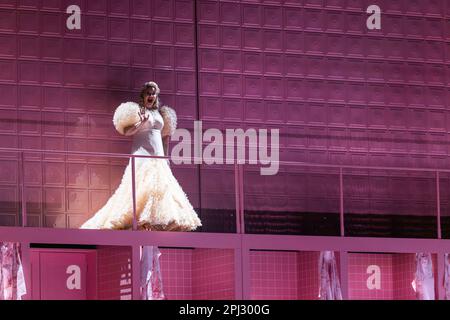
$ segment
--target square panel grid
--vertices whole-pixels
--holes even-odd
[[[319,1],[262,3],[203,0],[198,2],[198,42],[200,117],[213,125],[220,121],[243,127],[263,128],[269,125],[280,128],[281,159],[317,163],[336,163],[361,165],[416,166],[447,167],[447,108],[445,100],[448,93],[447,66],[448,47],[446,42],[448,18],[445,1],[435,1],[431,6],[402,3],[397,6],[387,2],[382,2],[382,30],[367,30],[365,6],[358,2],[325,2]],[[430,204],[420,202],[413,208],[429,216]],[[259,209],[272,205],[276,207],[279,199],[275,196],[268,206],[262,200]],[[255,182],[251,179],[246,182],[251,185]]]
[[[0,106],[1,119],[7,123],[0,131],[0,145],[4,147],[37,147],[47,149],[129,152],[129,139],[117,137],[109,122],[113,106],[134,96],[140,84],[149,78],[157,79],[162,89],[162,101],[175,107],[181,119],[181,126],[197,118],[197,106],[202,120],[221,122],[233,127],[244,125],[257,128],[271,126],[281,128],[282,160],[359,164],[425,166],[448,166],[448,114],[446,101],[448,93],[448,6],[444,0],[395,4],[385,1],[381,5],[382,13],[382,30],[367,30],[365,26],[367,15],[361,3],[355,1],[238,3],[229,1],[183,0],[145,2],[124,0],[94,4],[87,1],[77,1],[83,13],[82,30],[66,30],[65,3],[44,2],[35,4],[7,2],[0,4],[0,91],[3,97]],[[86,210],[66,203],[70,199],[86,199],[86,190],[67,190],[56,199],[51,191],[41,189],[38,193],[64,203],[60,218],[36,214],[29,219],[33,225],[77,227],[86,216],[71,216],[74,210]],[[17,224],[17,188],[1,184],[1,188],[6,190],[4,214],[1,219],[3,225]],[[198,91],[196,85],[197,74],[199,78]]]
[[[163,287],[163,291],[168,300],[175,300],[192,299],[192,259],[193,249],[178,249],[170,248],[172,249],[161,248],[160,265],[162,275]]]
[[[318,276],[318,268],[319,252],[299,252],[277,251],[258,251],[254,250],[250,252],[250,263],[251,299],[280,299],[295,300],[299,299],[308,300],[314,300],[318,298],[319,283]]]
[[[346,235],[361,236],[374,235],[388,237],[427,237],[432,238],[437,236],[436,224],[438,210],[437,203],[436,172],[410,172],[398,170],[364,170],[354,169],[345,171],[343,179],[344,195],[344,208],[346,223]]]
[[[192,299],[205,300],[235,300],[235,270],[234,272],[235,260],[234,251],[225,249],[196,249],[193,251],[192,272],[193,280],[192,295]]]
[[[97,282],[98,299],[103,300],[131,300],[132,296],[132,283],[131,248],[127,247],[107,246],[101,246],[97,248],[97,261],[98,267],[97,274],[98,284]]]
[[[162,102],[173,106],[177,111],[180,122],[196,118],[195,95],[195,80],[194,3],[183,0],[146,2],[125,0],[100,2],[96,5],[84,0],[76,3],[82,10],[81,30],[70,30],[66,28],[66,2],[56,3],[44,2],[29,6],[21,2],[0,4],[0,15],[2,22],[0,29],[0,65],[4,66],[0,75],[0,86],[5,98],[0,103],[1,122],[13,123],[0,132],[0,143],[2,147],[14,147],[56,150],[114,152],[130,153],[129,138],[119,137],[110,122],[114,108],[121,102],[132,99],[144,81],[157,79],[162,91]],[[74,157],[76,164],[41,163],[42,170],[29,170],[29,174],[34,183],[27,187],[30,212],[28,221],[31,226],[60,227],[76,228],[98,209],[101,201],[105,203],[110,194],[103,184],[99,187],[86,183],[90,175],[71,176],[82,170],[86,171],[87,158]],[[18,225],[18,188],[2,183],[5,199],[1,225]],[[54,171],[67,178],[67,184],[47,188],[45,180],[45,167],[57,166]],[[122,174],[123,167],[118,168],[113,160],[102,159],[111,170],[103,179]],[[36,154],[29,168],[43,160]],[[77,165],[86,167],[79,170],[72,169]],[[45,181],[39,187],[36,181]],[[105,174],[105,168],[99,170]]]
[[[412,286],[412,282],[415,277],[416,266],[415,261],[415,254],[403,253],[387,254],[349,253],[349,298],[356,300],[369,300],[373,299],[380,300],[416,300],[416,295]],[[374,275],[373,269],[369,270],[368,266],[378,266],[380,271],[380,288],[369,289],[368,282],[374,283],[371,277]],[[433,263],[433,271],[435,279],[435,288],[437,288],[437,257],[433,253],[432,257]]]
[[[234,299],[235,296],[234,251],[225,249],[189,249],[161,248],[161,255],[160,259],[164,293],[167,299],[172,300],[186,299],[190,300],[205,299],[217,299],[221,300],[228,299]]]
[[[319,262],[320,252],[298,252],[298,257],[297,255],[299,278],[298,299],[305,300],[314,300],[318,299],[319,287],[319,281],[320,277],[318,268]]]
[[[349,292],[349,299],[358,300],[393,300],[394,296],[393,293],[393,277],[392,254],[364,254],[350,253],[348,259],[348,270]],[[378,266],[380,271],[380,289],[369,289],[368,287],[367,280],[372,273],[368,274],[366,269],[370,266]]]

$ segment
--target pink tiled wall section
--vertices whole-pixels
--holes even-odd
[[[375,170],[349,170],[347,175],[343,179],[345,199],[345,212],[354,213],[392,214],[407,215],[436,216],[436,178],[434,173],[422,172],[389,171]]]
[[[294,300],[298,298],[298,264],[296,252],[256,251],[250,251],[250,258],[251,286],[251,299],[280,299],[290,299]]]
[[[414,278],[415,270],[416,272],[415,255],[413,254],[396,254],[393,258],[393,264],[395,268],[396,272],[394,274],[394,295],[395,299],[404,300],[416,300],[416,295],[411,284]],[[435,296],[437,297],[438,286],[437,265],[437,256],[432,253],[433,270],[435,281]]]
[[[196,76],[194,2],[189,0],[163,0],[141,1],[121,0],[89,1],[85,0],[37,1],[1,1],[0,6],[0,108],[0,147],[11,147],[74,151],[118,152],[129,153],[131,146],[130,138],[119,136],[112,124],[113,111],[120,102],[136,100],[139,88],[145,81],[156,80],[161,88],[161,101],[175,108],[178,114],[180,127],[189,127],[197,116],[196,103]],[[76,228],[104,204],[119,182],[126,163],[105,158],[90,159],[78,156],[25,154],[25,175],[29,226]],[[0,153],[0,225],[16,225],[20,223],[18,215],[19,209],[18,166],[16,161],[11,161],[16,155]],[[197,169],[192,167],[174,167],[175,173],[194,206],[198,207],[198,185],[188,182]],[[67,15],[66,10],[69,5],[78,5],[81,10],[81,30],[69,30],[66,26]]]
[[[414,279],[416,266],[415,265],[415,254],[377,254],[351,253],[349,256],[349,299],[362,299],[366,300],[370,299],[383,300],[415,300],[416,296],[411,284]],[[371,265],[376,265],[380,267],[381,273],[381,289],[368,289],[367,284],[367,279],[371,275],[367,273],[367,267]],[[435,287],[437,293],[437,256],[432,255],[435,279]]]
[[[320,252],[299,252],[297,255],[299,280],[298,281],[298,299],[307,300],[314,300],[318,299],[319,287],[319,271],[318,269]]]
[[[251,251],[250,256],[251,284],[251,299],[302,300],[314,300],[318,299],[319,289],[319,274],[318,269],[320,252],[312,252],[307,251],[303,252],[275,251]],[[340,275],[339,266],[339,257],[337,253],[336,258],[338,266],[338,272]]]
[[[357,300],[391,300],[394,298],[393,275],[393,266],[392,262],[393,258],[393,254],[370,254],[350,253],[348,260],[348,270],[349,292],[349,298]],[[380,289],[368,289],[367,284],[367,279],[371,275],[367,273],[367,268],[372,265],[379,266],[381,275]]]
[[[382,30],[368,30],[366,26],[368,2],[362,1],[275,0],[271,1],[160,0],[142,1],[120,0],[63,0],[59,1],[1,1],[0,10],[0,147],[12,147],[75,151],[130,152],[130,139],[118,135],[111,124],[112,112],[120,102],[134,99],[141,84],[153,78],[160,84],[163,102],[174,107],[180,118],[180,126],[192,131],[194,119],[203,120],[203,128],[255,128],[280,129],[280,159],[318,163],[423,167],[449,167],[448,135],[450,131],[448,100],[450,47],[448,47],[450,12],[447,0],[419,1],[378,1],[382,14]],[[122,175],[123,164],[98,159],[95,166],[84,158],[26,154],[26,187],[30,225],[35,226],[76,228],[106,201],[117,177]],[[354,195],[346,204],[346,210],[353,213],[410,214],[431,215],[435,197],[431,177],[405,177],[377,172],[374,177],[366,173],[356,178],[348,177],[344,182],[346,195]],[[289,173],[274,180],[261,180],[250,173],[246,182],[274,192],[272,198],[247,190],[246,203],[250,209],[282,211],[337,212],[336,176],[325,175],[297,180],[290,179]],[[234,206],[232,180],[226,177],[229,167],[209,167],[199,179],[191,179],[199,173],[194,166],[174,166],[174,170],[195,207],[228,210]],[[19,224],[18,164],[3,152],[0,156],[0,225]],[[66,8],[74,3],[82,9],[81,30],[68,30]],[[307,187],[308,193],[295,193],[289,189],[293,181],[301,189]],[[329,180],[327,190],[320,189],[323,178]],[[220,181],[220,185],[210,186],[210,181]],[[355,194],[349,190],[363,186]],[[400,183],[408,188],[395,188]]]
[[[319,268],[319,262],[320,252],[308,251],[310,252],[298,252],[297,256],[299,281],[298,282],[298,299],[305,300],[317,300],[319,293],[319,284],[320,276],[318,266]],[[339,264],[340,260],[339,253],[335,252],[336,263],[338,268],[337,272],[340,277],[340,266]]]
[[[447,62],[449,56],[448,37],[449,10],[446,0],[409,2],[381,1],[382,30],[368,30],[366,24],[368,3],[364,1],[246,1],[240,2],[199,0],[198,5],[199,90],[201,119],[211,126],[223,128],[240,124],[246,128],[280,128],[280,159],[318,163],[369,165],[448,167],[448,123],[447,92],[449,87]],[[383,187],[375,194],[361,189],[348,205],[348,212],[397,214],[401,211],[411,214],[431,214],[434,197],[425,197],[418,185],[425,182],[427,193],[433,192],[430,178],[411,177],[400,182],[410,186],[402,192]],[[336,199],[326,197],[325,192],[313,192],[322,186],[316,182],[308,192],[289,193],[290,179],[279,175],[273,180],[260,178],[257,185],[277,193],[271,198],[247,190],[246,204],[252,210],[336,212]],[[377,188],[378,180],[384,179],[393,185],[399,180],[397,176],[378,172],[379,178],[362,174],[366,186]],[[300,173],[295,185],[302,189],[312,175]],[[357,182],[346,179],[346,188],[358,188]],[[329,189],[338,187],[336,180],[329,176]],[[248,184],[252,184],[252,172],[248,172]],[[278,190],[271,190],[275,183]],[[284,188],[287,192],[276,192]]]
[[[98,255],[98,298],[101,300],[130,300],[132,297],[132,279],[131,256],[131,248],[127,247],[107,246],[102,246],[97,249]]]
[[[415,259],[415,254],[395,254],[392,260],[395,271],[393,278],[394,296],[395,299],[404,300],[415,300],[416,296],[411,283],[414,279],[414,275],[416,270]],[[435,264],[435,261],[432,262]]]
[[[212,249],[187,249],[161,248],[161,255],[160,259],[164,293],[168,300],[193,299],[234,299],[235,295],[234,272],[234,253],[232,250]]]
[[[192,299],[209,300],[235,300],[235,288],[234,251],[225,249],[221,250],[215,249],[194,249],[192,256]]]
[[[162,276],[164,293],[167,299],[172,300],[192,299],[192,261],[193,249],[179,249],[169,248],[171,249],[161,248],[160,265]]]

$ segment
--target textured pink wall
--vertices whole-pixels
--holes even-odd
[[[97,262],[98,266],[97,270],[98,288],[98,299],[103,300],[131,300],[132,294],[131,261],[131,248],[127,247],[107,246],[100,246],[97,250]]]
[[[192,299],[206,300],[235,300],[235,289],[234,250],[218,249],[195,249],[192,253]]]
[[[250,258],[251,284],[251,299],[300,300],[317,300],[319,292],[319,274],[318,269],[320,252],[306,251],[302,252],[274,251],[250,251]],[[337,262],[339,266],[339,255],[336,255]]]
[[[318,266],[319,252],[258,251],[251,251],[250,256],[251,288],[251,299],[270,299],[281,300],[285,299],[292,300],[316,300],[318,297],[319,283]]]
[[[414,279],[416,267],[414,254],[379,254],[351,253],[349,256],[349,271],[348,275],[349,279],[349,298],[359,300],[368,300],[372,299],[381,300],[415,300],[416,296],[411,284]],[[381,270],[381,288],[369,290],[367,287],[366,282],[370,274],[366,273],[368,265],[378,265]],[[432,255],[435,281],[435,288],[437,288],[437,260],[436,255]]]
[[[299,289],[298,283],[299,279],[299,273],[297,261],[297,252],[256,251],[250,251],[251,292],[251,299],[261,300],[266,299],[270,300],[283,299],[298,299]]]
[[[129,152],[130,141],[114,132],[111,122],[112,109],[123,101],[133,99],[140,85],[150,79],[157,80],[162,90],[162,101],[176,108],[181,120],[179,126],[192,129],[192,120],[202,119],[206,128],[280,128],[280,159],[324,163],[448,167],[448,61],[449,12],[446,0],[392,2],[383,0],[376,3],[382,8],[382,30],[366,30],[366,2],[357,0],[249,1],[127,0],[57,0],[53,1],[2,1],[0,7],[0,147],[40,148],[53,150],[119,152]],[[84,157],[27,154],[25,163],[30,226],[77,227],[109,197],[122,173],[124,163],[102,159],[89,161]],[[346,177],[346,213],[402,214],[432,216],[435,203],[433,182],[429,176],[402,177],[399,173],[361,172],[358,177]],[[271,179],[262,179],[247,171],[245,204],[250,210],[288,212],[337,213],[336,176],[326,171],[291,173],[292,169],[282,168],[286,173]],[[203,168],[201,175],[195,166],[177,167],[173,168],[196,208],[202,207],[206,228],[232,230],[234,194],[228,171],[218,167]],[[0,171],[0,225],[19,224],[19,203],[18,170],[10,155],[2,153]],[[83,12],[81,30],[68,30],[65,26],[67,5],[78,4]],[[266,197],[249,185],[258,186],[258,190],[270,189],[271,197]],[[446,201],[442,213],[450,212]]]
[[[30,250],[30,260],[26,262],[21,258],[23,268],[25,273],[30,269],[30,281],[24,280],[27,287],[28,299],[37,300],[93,300],[98,299],[98,291],[97,254],[96,250],[44,248],[35,247]]]
[[[231,300],[235,299],[234,268],[234,253],[232,250],[212,249],[186,249],[162,248],[160,259],[164,293],[168,300],[174,300],[184,299],[193,300],[203,299],[212,300],[217,299],[222,300]]]
[[[411,285],[416,270],[415,255],[413,254],[397,254],[393,256],[393,264],[397,271],[394,275],[394,295],[395,299],[404,300],[416,300],[416,295]],[[437,256],[434,254],[432,254],[433,271],[435,280],[435,294],[437,298],[437,295],[438,282],[437,267]]]
[[[320,276],[318,268],[319,264],[319,260],[320,252],[298,252],[297,256],[299,277],[298,288],[298,299],[305,300],[317,300],[319,292],[319,282]]]
[[[364,254],[350,253],[348,260],[349,298],[357,300],[394,300],[393,271],[392,254]],[[370,274],[367,274],[367,267],[371,265],[376,265],[380,267],[381,278],[380,283],[380,289],[373,289],[369,290],[367,287],[367,280]],[[413,279],[413,275],[411,275],[411,282]]]
[[[382,8],[382,29],[369,31],[366,27],[366,3],[361,1],[266,1],[262,4],[247,0],[239,4],[226,1],[199,1],[199,47],[200,109],[202,118],[215,126],[223,127],[239,122],[248,127],[279,127],[281,135],[281,159],[319,163],[339,163],[365,165],[447,166],[447,122],[446,99],[448,83],[446,79],[448,47],[445,40],[448,35],[448,18],[445,1],[423,1],[395,3],[390,1],[375,2]],[[319,212],[335,212],[338,205],[335,191],[331,198],[320,188],[307,188],[307,192],[289,193],[290,184],[284,176],[259,182],[261,195],[247,187],[246,203],[248,210],[261,210]],[[387,189],[378,200],[372,192],[360,188],[356,194],[348,192],[352,198],[348,204],[348,213],[400,213],[390,204],[399,203],[408,214],[429,215],[434,198],[421,199],[419,189],[410,188],[405,196]],[[301,191],[315,177],[299,173],[296,183]],[[275,186],[288,192],[284,193],[271,190],[271,197],[263,197],[263,189]],[[336,178],[323,171],[324,179],[328,179],[330,188],[337,187]],[[393,184],[397,178],[387,173],[373,173]],[[362,178],[368,180],[366,186],[376,185],[376,178],[365,172]],[[423,179],[413,177],[403,183],[421,183]],[[347,180],[351,187],[359,187]]]
[[[12,147],[75,151],[130,152],[130,141],[116,133],[112,125],[112,112],[120,102],[136,99],[138,88],[146,81],[154,79],[161,85],[163,102],[176,108],[180,120],[180,127],[187,127],[196,116],[195,91],[195,51],[194,2],[185,0],[153,1],[104,0],[100,1],[58,1],[3,1],[0,5],[0,90],[2,98],[0,102],[0,147]],[[27,154],[25,162],[29,224],[33,226],[58,227],[77,227],[99,208],[114,190],[122,174],[125,162],[101,158],[95,159],[77,156],[64,157],[52,155]],[[0,225],[18,225],[19,193],[17,185],[18,167],[2,152],[0,171],[1,208]],[[198,207],[198,187],[195,167],[176,167],[175,172],[195,207]],[[81,30],[67,30],[65,9],[72,4],[80,5],[82,13]]]
[[[414,278],[415,273],[416,269],[415,260],[415,254],[397,254],[392,256],[393,269],[395,268],[393,276],[393,294],[395,299],[406,300],[415,300],[416,296],[411,284]],[[436,267],[436,261],[433,261],[435,269],[434,272],[436,278],[437,278]]]
[[[164,293],[168,300],[173,300],[192,299],[192,249],[172,249],[160,248],[161,253],[160,262]]]

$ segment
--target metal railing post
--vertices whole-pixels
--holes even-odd
[[[24,155],[23,150],[20,154],[21,174],[20,173],[21,183],[21,207],[22,223],[22,227],[26,227],[27,225],[27,214],[26,205],[25,184],[25,172],[24,159]]]
[[[240,200],[240,204],[239,209],[240,207],[240,216],[241,224],[240,222],[241,228],[241,233],[245,233],[245,228],[244,209],[244,195],[243,176],[243,165],[241,164],[242,165],[238,165],[239,171],[239,188]]]
[[[235,199],[235,203],[236,209],[235,207],[236,223],[236,233],[240,234],[241,233],[241,229],[240,208],[240,195],[239,188],[240,190],[239,181],[239,167],[236,161],[235,160],[234,167],[234,171]]]
[[[438,239],[442,239],[441,221],[440,194],[440,176],[439,171],[436,171],[436,183],[437,209],[437,235]]]
[[[132,193],[133,213],[133,225],[132,230],[137,230],[136,210],[136,195],[135,176],[135,158],[133,155],[131,158],[131,168],[132,188]]]
[[[340,168],[339,169],[339,180],[340,200],[340,236],[345,236],[344,219],[344,201],[343,182],[343,171],[342,167]]]

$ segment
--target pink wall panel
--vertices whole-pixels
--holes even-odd
[[[193,251],[190,249],[168,249],[162,248],[161,251],[160,263],[162,276],[163,288],[165,296],[168,300],[173,300],[192,299],[192,259]]]
[[[318,268],[319,264],[319,260],[320,252],[297,252],[298,270],[299,275],[298,290],[298,299],[307,300],[317,300],[319,292],[319,281],[320,277]]]
[[[121,102],[136,98],[137,92],[144,81],[156,80],[162,89],[162,101],[171,105],[178,111],[180,121],[196,118],[195,93],[195,46],[194,3],[190,1],[98,1],[94,3],[82,1],[44,2],[34,1],[0,4],[0,40],[2,47],[0,54],[0,86],[3,98],[0,104],[1,121],[3,125],[0,131],[1,147],[14,147],[74,151],[130,152],[130,139],[118,136],[111,123],[112,111]],[[40,194],[25,195],[32,201],[27,207],[34,208],[30,213],[30,222],[49,227],[77,227],[100,207],[117,185],[116,176],[122,176],[124,165],[114,165],[110,159],[90,159],[86,157],[73,155],[66,157],[46,154],[44,163],[26,162],[27,190],[35,190],[27,187],[40,187]],[[2,207],[5,223],[14,224],[19,222],[19,217],[14,217],[17,206],[17,184],[10,181],[13,174],[17,175],[18,167],[10,163],[15,169],[6,173],[0,178],[5,198]],[[73,4],[79,5],[82,12],[81,30],[70,30],[66,28],[66,7]],[[39,154],[26,154],[26,159],[43,160]],[[103,162],[103,166],[87,167],[88,161]],[[198,194],[198,187],[188,188],[187,193]],[[2,159],[9,158],[9,154],[2,154]],[[199,205],[195,195],[195,205]]]
[[[98,299],[103,300],[130,300],[132,295],[131,266],[131,248],[123,247],[102,246],[97,248],[98,270],[97,268],[98,289]]]
[[[235,289],[234,252],[233,250],[203,249],[195,249],[192,254],[192,299],[207,300],[215,299],[218,300],[235,300]]]
[[[415,272],[416,271],[415,256],[414,254],[396,254],[393,258],[393,263],[394,267],[397,271],[394,275],[394,295],[395,299],[404,300],[416,300],[416,295],[412,287],[411,282],[413,281]],[[437,298],[437,290],[439,282],[437,272],[437,256],[432,253],[433,272],[435,280],[435,294]]]
[[[319,275],[318,268],[320,252],[314,252],[262,251],[250,251],[250,258],[251,286],[251,299],[258,299],[318,300],[319,291]],[[339,258],[337,255],[337,262],[339,265]]]
[[[416,296],[411,284],[414,279],[414,275],[416,270],[415,261],[415,254],[398,254],[393,256],[392,260],[393,266],[396,270],[393,277],[394,295],[394,299],[407,300],[415,300]],[[435,261],[432,262],[436,268]],[[436,271],[434,271],[435,275],[436,277]]]
[[[349,272],[348,270],[349,286],[349,298],[357,300],[367,300],[371,299],[382,300],[394,300],[394,295],[393,272],[392,254],[359,254],[351,253],[348,258]],[[379,289],[369,289],[367,286],[367,280],[371,274],[367,274],[367,267],[372,265],[375,265],[379,267],[381,277]]]
[[[97,257],[95,251],[83,250],[74,250],[40,249],[36,248],[31,250],[31,263],[32,283],[29,284],[28,288],[31,292],[30,297],[34,300],[88,300],[97,298]]]
[[[442,13],[434,16],[421,6],[420,17],[412,16],[406,3],[392,12],[384,11],[390,4],[382,2],[383,22],[382,30],[368,31],[365,27],[366,18],[365,7],[359,2],[297,2],[280,4],[264,3],[234,3],[223,1],[200,1],[198,5],[198,24],[200,117],[205,121],[226,118],[221,97],[230,95],[244,110],[242,121],[255,128],[267,126],[274,110],[289,116],[276,119],[282,137],[289,137],[280,156],[284,160],[336,163],[335,151],[340,151],[339,163],[362,164],[352,151],[361,152],[361,156],[370,157],[374,165],[419,165],[417,156],[422,155],[420,165],[433,166],[443,165],[434,156],[446,156],[446,130],[443,124],[431,124],[427,121],[429,112],[442,114],[446,104],[445,99],[446,90],[444,61],[445,35],[443,27],[446,22]],[[433,194],[422,207],[415,201],[403,213],[429,216],[435,214]],[[365,193],[361,198],[368,213],[390,214],[401,213],[389,206],[382,209],[370,204],[371,194]],[[259,205],[247,188],[245,204],[250,211]],[[298,208],[287,203],[279,207],[273,199],[273,211],[297,211]],[[316,203],[313,210],[336,212],[336,208],[324,206],[319,201],[309,198]],[[420,199],[420,193],[414,190],[408,196]],[[443,9],[444,1],[437,1],[433,6]],[[246,183],[258,185],[257,181],[247,177]],[[413,56],[418,52],[423,52],[420,57]]]
[[[375,299],[382,300],[416,300],[416,295],[411,284],[415,277],[416,266],[414,254],[379,254],[351,253],[349,256],[349,298],[359,300]],[[379,266],[381,275],[380,288],[369,289],[367,285],[367,279],[374,273],[368,273],[367,268],[372,265]],[[432,255],[435,281],[435,287],[437,290],[437,259],[436,255]]]
[[[207,249],[186,249],[162,248],[160,261],[164,293],[167,299],[171,300],[186,299],[190,300],[205,299],[217,299],[221,300],[228,299],[234,299],[235,292],[234,285],[234,252],[231,250]]]
[[[251,286],[251,299],[261,300],[266,299],[298,299],[300,291],[299,282],[300,275],[299,274],[298,253],[294,252],[278,252],[250,251],[250,258]]]
[[[143,82],[153,79],[160,84],[163,102],[175,107],[180,117],[180,127],[192,128],[192,120],[204,120],[204,128],[280,128],[281,160],[329,163],[437,167],[448,167],[447,122],[448,69],[446,62],[449,52],[448,10],[444,0],[421,3],[378,1],[382,11],[382,30],[366,30],[366,4],[360,1],[306,1],[243,2],[204,0],[137,1],[115,0],[91,2],[81,1],[46,1],[4,2],[0,4],[0,109],[0,146],[75,151],[129,152],[130,138],[119,137],[110,123],[113,110],[120,102],[132,99]],[[47,173],[49,163],[43,162],[30,179],[42,188],[41,211],[32,214],[48,227],[57,220],[60,227],[75,227],[95,211],[99,204],[89,198],[93,193],[105,194],[115,188],[113,176],[121,176],[124,167],[104,159],[103,164],[110,167],[110,174],[102,174],[102,183],[72,185],[76,174],[65,161],[87,165],[87,157],[44,155],[55,167],[55,175]],[[346,212],[355,213],[433,215],[434,190],[427,183],[427,198],[417,189],[411,189],[407,197],[414,200],[399,209],[388,203],[403,201],[395,195],[387,200],[381,192],[374,198],[372,193],[359,190],[345,207]],[[222,191],[224,201],[204,184],[210,175],[207,170],[199,176],[198,168],[176,168],[174,170],[196,206],[204,208],[204,221],[212,211],[230,214],[234,190],[224,185]],[[249,192],[245,202],[249,209],[291,212],[337,213],[335,198],[328,195],[301,194],[293,199],[276,195],[259,206],[258,197]],[[1,188],[10,190],[4,196],[6,220],[19,222],[12,207],[16,208],[17,186],[2,182],[5,178],[0,177]],[[83,12],[81,30],[67,30],[65,9],[70,4],[78,4]],[[73,202],[87,197],[88,206],[74,206]],[[289,189],[289,182],[281,177],[276,184]],[[248,176],[245,185],[260,184]],[[55,195],[54,187],[64,188],[61,194]],[[220,180],[227,181],[225,169]],[[0,157],[6,160],[10,155],[3,153]]]

